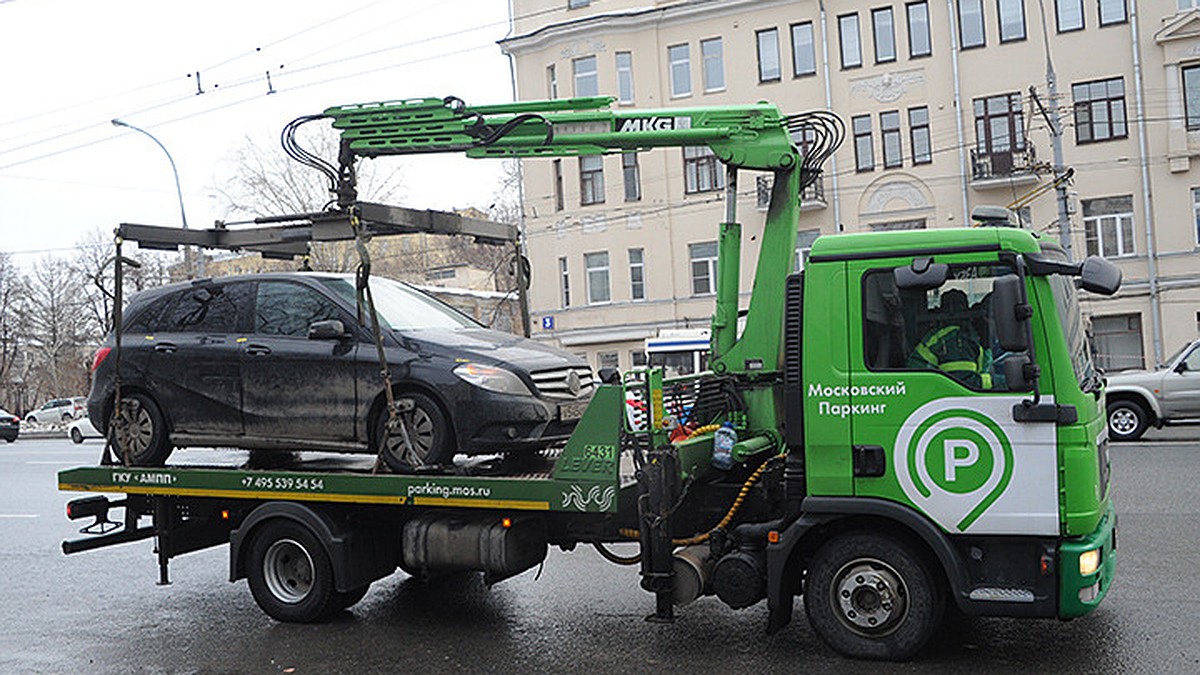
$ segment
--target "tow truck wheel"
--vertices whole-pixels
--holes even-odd
[[[806,612],[813,627],[820,637],[836,651],[848,657],[881,660],[904,660],[913,657],[928,641],[940,625],[944,609],[943,592],[936,573],[912,546],[898,539],[870,532],[852,532],[835,537],[818,550],[808,569],[804,595]]]
[[[111,423],[116,427],[116,448],[121,460],[131,466],[162,466],[172,450],[161,411],[150,397],[141,393],[135,393],[122,398],[119,419],[115,416]]]
[[[309,623],[321,620],[349,605],[343,604],[352,594],[344,596],[336,592],[331,564],[328,555],[316,537],[304,525],[288,520],[273,520],[263,524],[253,535],[248,554],[247,576],[252,593],[259,607],[273,618],[284,622]]]
[[[412,448],[410,453],[404,442],[398,425],[393,433],[387,434],[388,413],[385,409],[378,417],[375,438],[386,439],[386,447],[382,454],[384,461],[394,473],[408,473],[418,469],[448,463],[454,456],[448,419],[434,400],[423,394],[413,392],[400,396],[399,401],[412,403],[411,409],[398,413],[408,435]]]
[[[1141,437],[1148,425],[1149,417],[1144,407],[1137,402],[1129,400],[1117,400],[1108,404],[1107,409],[1109,435],[1113,440],[1122,441],[1133,441]]]

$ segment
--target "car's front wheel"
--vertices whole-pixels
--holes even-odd
[[[76,444],[80,444],[84,441],[83,436],[79,429],[77,427],[70,430],[70,437],[72,441]]]
[[[1121,441],[1133,441],[1141,437],[1149,425],[1149,416],[1144,406],[1137,402],[1129,400],[1117,400],[1108,404],[1107,409],[1109,436],[1114,440]]]
[[[149,396],[138,392],[122,398],[118,413],[114,415],[111,423],[115,432],[115,446],[122,462],[129,466],[162,466],[172,451],[163,415],[157,405]]]
[[[389,425],[389,416],[386,408],[378,415],[375,436],[377,443],[382,443],[382,459],[393,472],[404,473],[447,463],[452,460],[454,452],[449,421],[439,405],[431,397],[414,392],[401,395],[396,399],[400,407],[395,425]]]

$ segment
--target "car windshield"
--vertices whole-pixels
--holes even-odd
[[[431,296],[406,285],[386,278],[371,277],[370,286],[376,311],[382,327],[398,330],[455,329],[479,327],[478,323],[464,314]],[[332,291],[352,304],[356,303],[355,285],[347,278],[321,279]]]
[[[1189,342],[1183,345],[1163,362],[1159,364],[1159,368],[1164,368],[1176,362],[1181,355],[1193,344]]]

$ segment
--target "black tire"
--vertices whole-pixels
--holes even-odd
[[[70,433],[70,437],[74,444],[80,444],[84,441],[82,434],[78,428],[71,428]]]
[[[150,397],[140,392],[123,397],[120,408],[120,419],[114,417],[110,424],[114,425],[116,436],[115,447],[121,461],[130,466],[162,466],[172,451],[163,415],[158,407]]]
[[[805,585],[805,608],[810,622],[817,634],[834,650],[848,657],[878,660],[904,660],[912,658],[938,630],[944,614],[944,593],[940,576],[914,547],[904,541],[872,532],[850,532],[836,537],[820,547],[809,565]]]
[[[383,460],[390,470],[399,473],[408,473],[424,468],[450,463],[455,453],[449,421],[439,406],[432,398],[420,393],[413,392],[397,396],[397,402],[412,401],[412,410],[398,413],[413,447],[413,452],[406,452],[407,446],[402,440],[398,424],[396,433],[388,435],[387,430],[388,414],[385,408],[378,416],[375,437],[377,443],[384,443]]]
[[[261,524],[252,535],[248,552],[247,575],[251,591],[256,602],[263,611],[278,621],[296,623],[309,623],[322,620],[344,608],[345,597],[336,592],[330,559],[323,546],[307,527],[291,520],[275,519]]]
[[[1116,400],[1107,404],[1107,424],[1110,438],[1116,441],[1134,441],[1141,437],[1149,425],[1149,415],[1143,405],[1135,401],[1129,400]]]

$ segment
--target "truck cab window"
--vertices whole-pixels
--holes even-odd
[[[864,359],[868,368],[877,371],[937,371],[972,389],[987,391],[1007,390],[1002,363],[1005,356],[996,340],[991,298],[994,279],[1011,271],[1001,266],[965,266],[951,269],[950,277],[941,288],[926,290],[902,289],[896,288],[892,269],[872,270],[863,277],[864,323]]]

